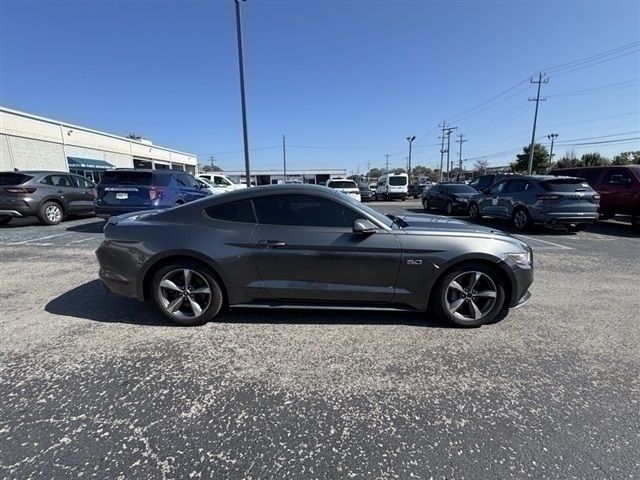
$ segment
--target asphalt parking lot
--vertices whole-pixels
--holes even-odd
[[[43,227],[31,220],[20,220],[0,228],[2,339],[0,343],[0,477],[5,478],[413,478],[640,478],[640,284],[640,237],[624,222],[606,221],[578,234],[540,229],[519,236],[535,249],[536,275],[531,303],[497,323],[476,329],[453,328],[425,315],[399,313],[237,310],[201,328],[179,328],[166,323],[151,306],[111,295],[99,286],[94,251],[101,241],[103,221],[89,217],[66,221],[55,227]],[[423,213],[418,201],[372,203],[384,213]],[[484,219],[485,224],[508,230],[507,224]]]

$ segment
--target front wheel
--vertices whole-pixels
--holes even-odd
[[[202,325],[213,319],[219,312],[223,303],[223,294],[220,286],[208,268],[197,262],[184,261],[163,267],[155,273],[152,285],[155,303],[159,310],[168,318],[175,323],[182,326],[193,326]]]
[[[12,219],[12,217],[8,215],[4,215],[0,216],[0,225],[5,225],[9,223]]]
[[[449,200],[446,204],[445,210],[447,215],[452,215],[454,214],[454,210],[453,203],[450,201]]]
[[[424,210],[428,212],[429,211],[431,210],[431,207],[427,198],[424,198],[422,202]]]
[[[455,268],[442,278],[435,290],[432,303],[436,314],[441,318],[449,321],[459,326],[470,327],[476,327],[491,322],[501,312],[505,305],[505,287],[502,279],[498,272],[491,268],[482,264],[474,263],[466,263]]]
[[[524,231],[530,228],[532,223],[530,215],[528,211],[523,208],[519,208],[513,213],[512,218],[512,223],[516,230],[520,231]]]
[[[46,202],[39,208],[38,216],[42,223],[49,225],[57,225],[62,221],[63,217],[63,212],[62,208],[58,203],[50,201],[51,202]]]
[[[473,220],[480,220],[481,218],[479,207],[477,203],[473,202],[470,206],[469,209],[469,217]]]

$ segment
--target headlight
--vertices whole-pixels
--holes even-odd
[[[523,253],[511,253],[507,254],[509,258],[510,258],[517,264],[522,266],[526,266],[530,265],[531,261],[531,257],[530,252],[527,252]]]
[[[455,200],[458,202],[467,202],[467,198],[461,197],[455,197]]]

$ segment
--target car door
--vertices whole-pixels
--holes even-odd
[[[66,213],[74,213],[82,210],[80,206],[81,204],[81,199],[70,175],[66,174],[52,174],[44,177],[40,182],[41,183],[52,187],[50,190],[54,196],[61,200]]]
[[[189,178],[187,174],[179,173],[175,175],[180,197],[186,202],[190,202],[196,199],[195,192],[196,188],[192,185]]]
[[[500,208],[498,204],[500,200],[500,196],[505,186],[506,181],[500,181],[489,188],[483,196],[480,205],[480,210],[482,214],[493,216],[500,216]]]
[[[202,187],[198,182],[195,177],[189,174],[185,174],[186,177],[191,188],[191,193],[194,201],[195,200],[208,196],[211,193],[207,189]]]
[[[296,194],[283,194],[257,197],[253,199],[258,223],[252,234],[250,243],[254,251],[253,256],[256,268],[266,289],[274,299],[293,301],[364,303],[382,303],[391,301],[401,259],[401,247],[395,236],[391,231],[380,228],[378,232],[371,234],[354,234],[352,230],[354,221],[366,216],[342,202],[321,196]]]
[[[601,196],[600,203],[600,211],[609,213],[633,213],[634,203],[634,184],[636,180],[628,169],[622,168],[609,168],[605,173],[598,191]]]
[[[95,184],[83,177],[76,175],[71,175],[76,192],[75,191],[74,197],[78,199],[75,201],[78,211],[85,211],[89,212],[94,210],[95,189]]]
[[[427,192],[427,197],[429,205],[432,208],[441,208],[439,205],[439,196],[443,186],[437,185],[433,187]]]

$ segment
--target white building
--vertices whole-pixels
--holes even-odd
[[[25,170],[42,170],[69,171],[83,175],[98,182],[102,171],[112,168],[147,168],[184,170],[195,175],[197,167],[197,155],[185,153],[156,145],[145,139],[136,140],[107,133],[2,107],[0,107],[0,171]]]
[[[296,183],[319,184],[327,181],[332,178],[346,178],[347,174],[346,169],[307,169],[303,170],[293,169],[291,170],[287,169],[286,179],[288,183]],[[284,179],[283,170],[255,170],[251,169],[251,182],[255,185],[267,185],[283,183]],[[246,183],[246,177],[244,169],[236,171],[228,171],[220,172],[238,183]]]

